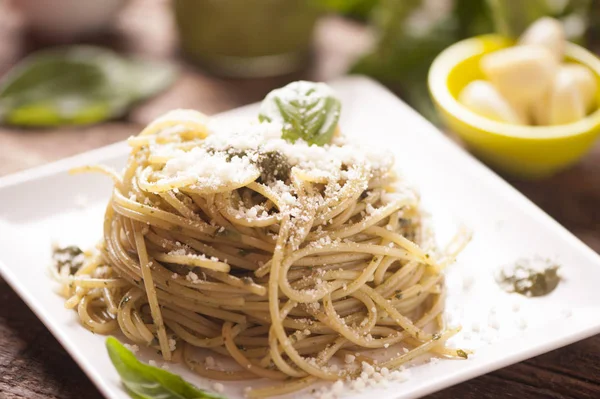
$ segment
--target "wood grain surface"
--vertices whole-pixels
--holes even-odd
[[[0,127],[0,176],[121,140],[139,131],[140,127],[164,111],[178,107],[195,108],[211,114],[261,99],[269,90],[293,79],[327,80],[342,74],[351,63],[372,41],[370,32],[358,23],[331,17],[325,19],[319,24],[316,35],[314,60],[311,66],[297,75],[274,79],[234,80],[214,77],[184,62],[176,51],[177,45],[167,0],[138,0],[131,3],[115,22],[110,34],[95,41],[125,52],[172,60],[180,65],[181,74],[174,86],[159,96],[135,108],[126,118],[97,126],[46,130],[19,130]],[[75,363],[12,289],[0,278],[0,399],[39,399],[43,398],[78,399],[96,399],[102,396]],[[465,398],[600,398],[600,335],[455,386],[430,396],[436,399]],[[580,164],[548,180],[537,182],[508,181],[596,251],[600,251],[600,144]],[[18,59],[40,45],[27,37],[17,17],[0,1],[0,74]]]

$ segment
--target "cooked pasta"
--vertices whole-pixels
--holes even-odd
[[[362,362],[373,363],[372,352],[399,344],[411,350],[379,360],[378,367],[393,370],[426,351],[449,357],[461,357],[464,352],[446,348],[443,343],[457,331],[444,329],[442,314],[444,307],[444,267],[452,262],[467,240],[459,235],[446,252],[436,249],[415,191],[393,172],[393,157],[386,152],[365,149],[343,137],[338,131],[329,144],[320,146],[282,139],[282,126],[277,122],[220,123],[194,111],[177,110],[158,119],[136,137],[130,138],[131,152],[123,173],[106,172],[114,179],[114,189],[105,213],[104,236],[97,248],[84,253],[59,251],[54,271],[63,288],[67,308],[76,309],[83,326],[96,333],[121,332],[133,343],[158,349],[166,361],[182,361],[199,375],[216,380],[246,380],[262,378],[278,381],[271,386],[250,391],[249,397],[267,397],[301,389],[316,381],[352,378],[360,373]],[[231,359],[238,366],[223,370],[201,359],[212,353]],[[351,352],[354,362],[343,362]]]

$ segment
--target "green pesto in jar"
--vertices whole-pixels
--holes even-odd
[[[182,50],[188,58],[217,72],[228,75],[264,76],[290,72],[298,68],[306,60],[310,50],[314,25],[319,13],[313,2],[306,0],[174,0],[175,14]]]

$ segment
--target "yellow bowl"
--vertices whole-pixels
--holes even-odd
[[[552,126],[536,126],[514,125],[493,121],[472,112],[457,101],[458,94],[471,81],[485,78],[479,67],[479,59],[486,54],[513,45],[513,41],[498,35],[484,35],[461,41],[444,50],[434,61],[429,71],[428,84],[431,95],[438,110],[449,128],[459,135],[476,155],[492,166],[513,175],[525,178],[539,178],[548,176],[574,163],[589,150],[600,132],[600,110],[596,110],[581,120],[568,124]],[[582,47],[568,42],[566,49],[566,61],[585,65],[594,73],[600,88],[600,59]],[[600,105],[600,98],[597,92],[597,101]]]

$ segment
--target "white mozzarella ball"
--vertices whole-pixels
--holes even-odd
[[[542,17],[532,24],[529,27],[520,37],[519,44],[524,45],[535,45],[542,46],[549,50],[559,62],[563,61],[566,43],[566,37],[564,28],[561,22],[553,18],[547,17]]]
[[[489,80],[500,92],[506,98],[514,104],[526,107],[541,96],[549,87],[558,68],[558,62],[550,51],[540,46],[516,46],[497,51],[483,56],[480,65],[483,72]]]
[[[460,93],[458,97],[459,102],[472,111],[482,116],[495,121],[515,124],[519,124],[523,123],[518,114],[496,89],[495,87],[488,82],[481,80],[477,80],[468,84]]]

